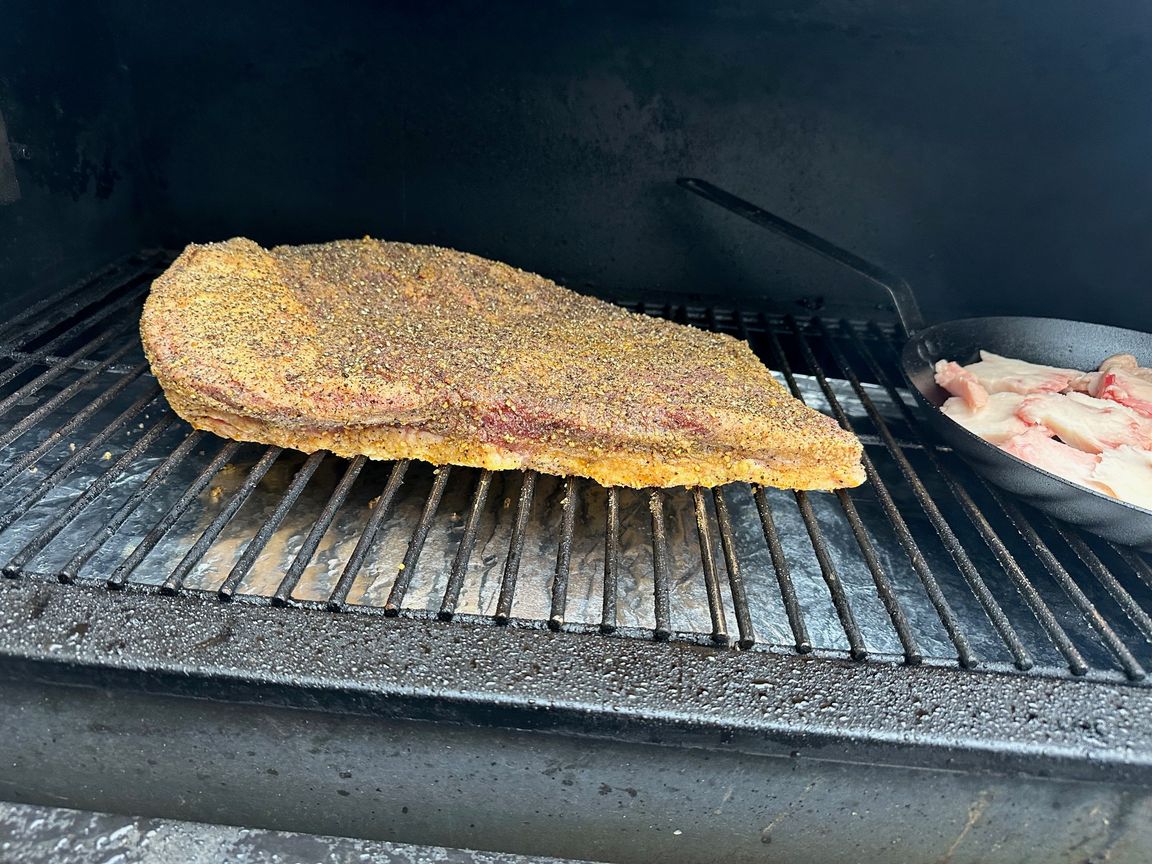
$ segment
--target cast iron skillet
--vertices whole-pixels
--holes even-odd
[[[925,326],[913,293],[905,281],[811,233],[787,221],[702,180],[681,177],[679,185],[747,219],[846,266],[884,288],[891,296],[908,338],[900,357],[903,371],[937,433],[978,472],[994,484],[1018,496],[1045,513],[1117,543],[1152,551],[1152,512],[1070,482],[1027,463],[976,436],[937,409],[949,395],[934,382],[934,363],[940,359],[952,359],[963,365],[977,360],[980,349],[1045,365],[1091,370],[1112,354],[1131,353],[1145,363],[1152,362],[1152,334],[1108,326],[1050,318],[1016,317],[991,317],[957,320]]]

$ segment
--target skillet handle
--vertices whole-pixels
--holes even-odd
[[[909,336],[924,327],[924,321],[914,294],[906,281],[876,265],[782,218],[727,192],[704,180],[682,177],[677,180],[678,185],[756,224],[769,229],[810,250],[841,264],[886,290],[891,297],[902,325]]]

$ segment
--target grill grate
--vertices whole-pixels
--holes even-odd
[[[399,462],[390,465],[227,442],[189,428],[169,411],[142,358],[133,326],[149,280],[163,261],[139,255],[27,308],[0,330],[0,562],[7,577],[105,583],[109,588],[326,610],[594,633],[891,663],[921,664],[1143,683],[1152,654],[1152,566],[1147,557],[1054,523],[985,484],[929,433],[898,375],[896,333],[876,323],[792,318],[692,306],[664,306],[659,315],[746,338],[795,395],[836,417],[865,441],[866,486],[825,495],[733,486],[712,490],[606,490],[587,481]]]

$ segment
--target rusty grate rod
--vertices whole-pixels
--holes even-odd
[[[559,630],[563,626],[566,609],[571,557],[575,525],[575,518],[579,503],[580,481],[576,478],[566,478],[563,492],[560,536],[558,546],[556,566],[552,581],[548,625],[551,630]]]
[[[158,385],[153,384],[127,408],[105,426],[90,439],[73,452],[34,487],[23,495],[20,500],[10,505],[0,516],[0,531],[5,530],[24,515],[46,494],[85,461],[114,434],[122,430],[126,424],[143,411],[161,393]]]
[[[328,609],[341,612],[345,607],[348,594],[385,519],[391,511],[396,496],[403,483],[410,465],[410,460],[401,460],[393,464],[387,483],[378,498],[358,541],[326,603]]]
[[[602,633],[614,633],[618,626],[618,595],[620,540],[619,489],[611,486],[607,491],[605,546],[601,622],[599,628]]]
[[[522,473],[521,487],[507,556],[501,580],[501,586],[494,618],[498,624],[505,625],[510,621],[518,575],[526,538],[526,530],[530,515],[538,474],[531,469]]]
[[[158,487],[200,441],[206,433],[194,429],[160,464],[156,466],[144,481],[129,497],[109,520],[87,540],[77,553],[58,570],[57,577],[62,582],[73,582],[85,564],[119,529],[129,518],[146,496]]]
[[[721,487],[712,488],[712,494],[721,540],[721,544],[727,570],[729,588],[737,621],[739,637],[737,644],[742,649],[749,649],[755,644],[756,638],[741,568],[736,554],[735,543],[729,510]]]
[[[4,575],[15,576],[67,526],[76,518],[141,456],[176,420],[176,416],[170,412],[166,413],[143,434],[105,471],[92,480],[89,486],[61,512],[55,516],[17,552],[4,568]]]
[[[284,449],[270,445],[253,466],[243,482],[233,493],[226,504],[216,515],[161,586],[161,592],[168,594],[178,593],[187,577],[202,560],[220,534],[250,497]],[[232,599],[230,595],[221,595],[222,600]]]
[[[876,416],[880,421],[874,420],[892,456],[943,544],[1012,656],[1016,667],[1024,672],[1034,666],[1033,659],[964,547],[914,468],[896,443],[888,440],[890,433],[876,411],[874,404],[869,400],[862,402],[870,417]],[[857,336],[854,340],[879,383],[885,388],[893,402],[902,408],[913,430],[918,430],[918,424],[889,378],[879,365],[867,344]],[[947,483],[942,467],[930,447],[922,450]]]
[[[132,573],[167,532],[179,519],[218,473],[235,455],[241,447],[240,442],[228,441],[187,488],[177,501],[173,503],[160,520],[142,539],[129,556],[123,560],[108,579],[108,587],[114,589],[123,587]]]
[[[436,478],[427,498],[419,521],[409,541],[404,558],[399,568],[385,605],[385,614],[394,616],[398,614],[402,606],[403,599],[411,581],[451,473],[451,466],[441,466],[436,469]]]
[[[291,599],[292,593],[313,557],[323,537],[327,532],[367,461],[366,457],[358,456],[350,461],[322,510],[310,529],[272,598],[273,606],[286,606]]]
[[[479,525],[483,515],[485,503],[489,493],[493,477],[493,471],[483,468],[478,477],[467,514],[463,534],[449,572],[449,577],[438,614],[439,620],[450,621],[455,613],[466,576],[469,562],[475,546]]]
[[[669,572],[670,568],[665,520],[664,493],[662,489],[651,489],[649,495],[649,508],[651,517],[652,539],[654,607],[655,619],[654,637],[660,641],[670,639],[671,631]]]
[[[303,491],[327,454],[326,451],[318,451],[310,455],[298,470],[272,513],[261,525],[230,572],[228,576],[218,589],[218,595],[225,600],[231,599],[263,550]]]
[[[703,490],[699,487],[693,487],[692,492],[693,507],[695,517],[711,623],[711,639],[718,644],[727,644],[729,640],[724,606],[715,559],[715,540],[712,534],[711,521],[707,509]]]

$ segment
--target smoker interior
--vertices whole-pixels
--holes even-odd
[[[136,256],[17,315],[8,325],[1,399],[4,575],[12,577],[277,605],[330,613],[381,613],[386,616],[558,630],[918,665],[1089,679],[1144,686],[1152,649],[1152,562],[1146,554],[1094,538],[1039,515],[983,482],[932,436],[897,371],[898,340],[890,328],[845,320],[778,318],[736,310],[634,304],[641,310],[746,338],[797,397],[834,415],[866,443],[867,486],[833,493],[792,492],[735,484],[715,489],[609,490],[589,481],[408,462],[380,463],[229,441],[192,429],[169,410],[143,356],[135,324],[150,281],[165,264],[164,256]]]
[[[1014,2],[958,14],[938,4],[666,4],[657,12],[591,2],[530,11],[513,4],[233,4],[225,16],[197,4],[0,4],[0,230],[0,713],[0,798],[35,805],[447,847],[598,860],[1144,861],[1152,823],[1152,558],[1055,523],[985,484],[933,435],[900,376],[895,316],[869,287],[676,188],[677,175],[711,179],[907,276],[929,317],[1035,313],[1152,329],[1145,222],[1152,123],[1141,95],[1152,85],[1144,9]],[[142,358],[135,324],[150,282],[182,245],[243,234],[269,245],[367,234],[486,254],[647,313],[744,338],[795,394],[849,426],[865,443],[869,483],[834,495],[753,488],[628,490],[527,473],[309,456],[201,435],[171,414]]]
[[[1148,556],[1061,526],[983,484],[933,437],[897,376],[898,337],[888,326],[813,316],[804,320],[712,307],[632,304],[639,309],[745,337],[799,397],[835,415],[865,441],[868,485],[832,494],[749,488],[649,490],[605,489],[582,480],[408,463],[374,463],[230,442],[193,430],[170,412],[142,357],[135,325],[141,300],[166,257],[140,254],[26,308],[3,331],[0,480],[8,620],[5,638],[12,700],[59,714],[81,711],[89,734],[132,727],[142,712],[163,728],[205,711],[204,725],[254,737],[235,769],[189,740],[198,783],[194,805],[171,803],[181,770],[151,756],[132,790],[115,787],[117,769],[46,719],[56,745],[49,753],[21,733],[12,740],[21,797],[98,809],[519,852],[644,860],[654,839],[623,837],[592,818],[597,834],[538,839],[540,809],[514,827],[487,810],[483,821],[353,820],[361,811],[342,801],[334,816],[306,795],[270,814],[248,784],[252,768],[285,775],[283,741],[258,729],[290,730],[300,717],[276,717],[277,705],[333,712],[344,719],[309,755],[331,757],[331,739],[372,733],[435,763],[493,746],[500,728],[548,730],[548,744],[503,741],[501,759],[522,769],[559,764],[570,787],[601,777],[597,795],[640,793],[609,769],[622,759],[633,778],[670,768],[643,748],[663,742],[687,772],[703,747],[722,745],[703,774],[713,786],[732,775],[724,752],[812,758],[804,784],[828,783],[852,762],[850,788],[873,785],[898,800],[889,759],[917,771],[970,770],[967,788],[945,787],[983,814],[997,796],[1024,795],[1031,824],[1046,831],[1046,853],[1080,841],[1121,852],[1144,839],[1136,814],[1148,806],[1147,666],[1152,660],[1152,562]],[[708,831],[674,806],[661,817],[663,825],[695,825],[696,843],[723,843],[742,861],[775,832],[712,818]],[[1054,828],[1037,814],[1055,791],[1031,788],[1049,774],[1084,796],[1055,806],[1095,815]],[[87,696],[30,690],[26,678],[106,686],[113,702],[100,708]],[[906,855],[931,854],[946,833],[903,842]],[[779,840],[813,854],[815,823]],[[892,813],[879,810],[884,845],[902,840]],[[218,706],[171,704],[172,695],[224,701]],[[439,724],[430,739],[405,727],[429,718]],[[390,795],[360,782],[351,785],[371,803]],[[846,828],[825,836],[842,845],[855,835]],[[826,798],[811,813],[822,813],[845,802]],[[885,670],[872,681],[855,678],[862,670]],[[693,857],[691,841],[667,850]],[[400,677],[379,676],[381,660]]]

